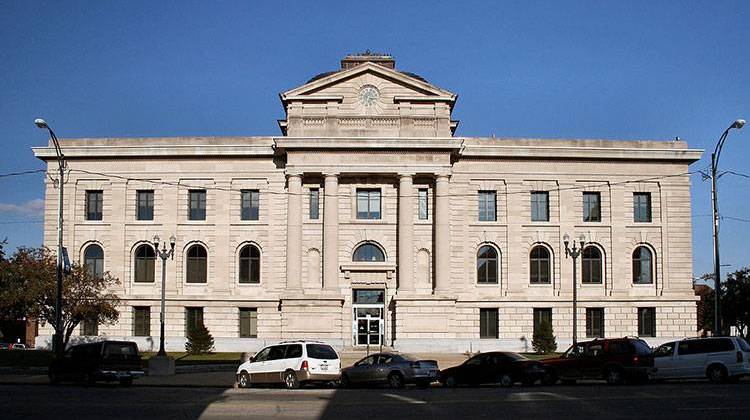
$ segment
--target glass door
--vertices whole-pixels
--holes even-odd
[[[382,343],[383,337],[383,306],[377,307],[373,305],[358,305],[354,307],[355,341],[355,345],[360,346],[364,346],[368,345],[374,346],[378,346]]]

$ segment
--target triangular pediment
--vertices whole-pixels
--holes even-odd
[[[342,90],[336,87],[348,84],[354,86],[361,86],[367,83],[383,86],[399,97],[428,100],[433,99],[437,101],[455,102],[456,95],[452,93],[406,73],[384,67],[375,63],[367,62],[352,68],[339,71],[313,80],[299,87],[283,92],[280,96],[285,103],[291,100],[313,100],[317,99],[324,100],[334,99],[341,94]]]

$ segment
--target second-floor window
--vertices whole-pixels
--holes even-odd
[[[546,191],[532,191],[531,194],[531,221],[549,221],[549,193]]]
[[[189,220],[206,220],[206,190],[189,190]]]
[[[357,219],[381,219],[381,193],[380,189],[357,189]]]
[[[153,220],[154,216],[154,190],[138,190],[136,196],[137,216],[137,220]]]
[[[583,222],[601,222],[601,208],[600,204],[601,200],[601,196],[599,192],[583,192]]]
[[[496,221],[496,191],[479,191],[478,195],[479,217],[479,221]]]
[[[649,193],[638,192],[633,194],[634,212],[634,222],[652,222],[651,203],[651,194]]]
[[[418,202],[419,220],[428,220],[428,189],[418,189]]]
[[[86,193],[86,220],[102,220],[103,212],[103,191],[99,190],[87,190]]]
[[[310,219],[316,220],[319,219],[319,188],[311,188],[310,191],[309,201],[310,211],[309,215]]]
[[[259,190],[241,190],[241,220],[259,220]]]

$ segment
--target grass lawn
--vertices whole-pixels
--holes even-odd
[[[196,355],[190,355],[185,352],[168,352],[167,354],[175,359],[175,364],[179,366],[184,365],[218,364],[240,364],[241,353],[237,352],[220,352]],[[144,360],[147,360],[156,355],[156,352],[142,352],[141,355]]]

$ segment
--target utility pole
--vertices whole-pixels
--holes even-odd
[[[55,322],[54,326],[55,332],[53,339],[53,351],[57,357],[61,357],[63,352],[62,297],[63,271],[64,259],[63,242],[64,180],[66,165],[65,159],[60,147],[59,142],[54,132],[45,120],[39,118],[35,120],[35,124],[38,128],[48,130],[54,145],[59,167],[59,177],[57,183],[58,192],[57,227],[57,251],[56,274]]]

